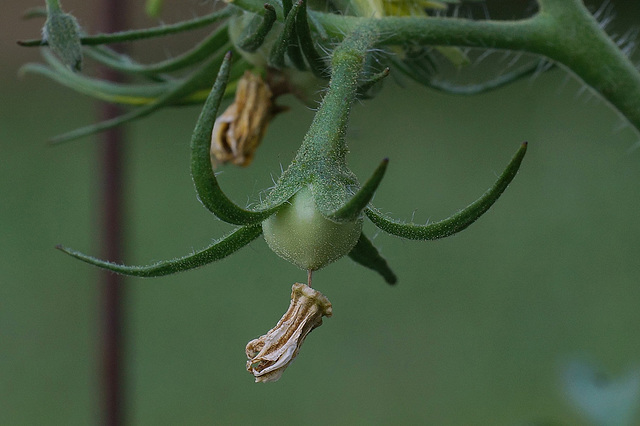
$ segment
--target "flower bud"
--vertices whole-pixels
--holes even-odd
[[[65,13],[59,10],[49,10],[47,19],[43,28],[43,40],[47,41],[50,47],[65,65],[74,71],[81,71],[83,58],[79,26],[76,19],[72,15]]]
[[[259,75],[246,71],[243,77],[239,80],[234,101],[223,114],[216,119],[212,132],[211,155],[212,165],[229,162],[241,166],[247,166],[251,163],[254,153],[261,141],[272,118],[278,113],[284,110],[274,104],[272,91]]]
[[[262,336],[249,342],[246,347],[247,363],[247,370],[254,375],[256,382],[274,382],[280,379],[284,371],[290,364],[296,356],[306,336],[314,329],[322,324],[322,316],[332,316],[332,306],[328,299],[321,293],[304,284],[297,283],[292,286],[291,302],[287,311],[274,328]]]

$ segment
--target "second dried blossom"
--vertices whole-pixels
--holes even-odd
[[[212,134],[210,154],[213,166],[229,162],[239,166],[247,166],[252,162],[254,154],[262,139],[272,118],[286,109],[275,105],[274,100],[275,96],[269,86],[260,76],[247,70],[238,83],[234,102],[216,119]]]

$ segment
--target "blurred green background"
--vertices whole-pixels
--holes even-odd
[[[277,384],[255,384],[245,369],[244,344],[271,328],[288,307],[291,285],[307,275],[273,254],[261,238],[231,257],[198,270],[158,279],[126,281],[126,417],[131,425],[264,424],[439,424],[515,424],[551,420],[575,425],[584,422],[562,394],[560,371],[564,362],[577,356],[593,359],[615,377],[640,364],[640,150],[632,150],[639,138],[606,104],[559,70],[472,99],[447,96],[420,87],[388,81],[379,97],[354,108],[349,136],[351,168],[364,179],[386,155],[392,162],[374,201],[382,210],[417,222],[442,219],[475,199],[490,186],[524,139],[531,143],[520,173],[490,212],[462,234],[442,241],[419,243],[393,238],[365,225],[400,278],[397,287],[389,287],[376,275],[345,258],[314,275],[314,285],[332,301],[335,314],[308,338],[297,359]],[[53,249],[58,242],[89,253],[98,253],[99,146],[92,138],[53,148],[44,143],[49,136],[95,121],[96,105],[86,98],[36,76],[16,77],[20,63],[39,60],[37,51],[17,48],[13,41],[38,35],[40,22],[20,22],[20,12],[32,4],[4,0],[1,17],[0,120],[0,424],[95,424],[100,422],[100,290],[97,271]],[[204,246],[232,228],[211,216],[196,200],[189,172],[189,139],[198,108],[168,109],[127,127],[126,170],[127,262],[142,263],[178,256]],[[250,169],[224,168],[220,183],[239,204],[255,200],[290,161],[312,117],[311,111],[286,98],[293,110],[275,119]],[[89,30],[97,23],[89,2],[63,2]],[[620,2],[616,24],[621,31],[638,22],[640,7]],[[198,2],[190,1],[181,9],[167,14],[167,21],[204,11]],[[185,38],[157,51],[174,55]],[[133,25],[148,26],[155,22],[138,15]]]

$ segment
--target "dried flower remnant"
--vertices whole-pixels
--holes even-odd
[[[249,342],[246,348],[247,360],[247,370],[255,376],[257,382],[274,382],[280,379],[284,371],[290,364],[296,356],[306,336],[314,329],[322,324],[322,316],[332,316],[332,306],[328,299],[321,293],[304,284],[297,283],[292,286],[291,302],[287,311],[274,328],[259,338]]]
[[[246,167],[252,162],[254,153],[261,141],[272,118],[286,109],[275,105],[273,101],[275,97],[269,85],[259,76],[247,70],[238,83],[234,102],[227,108],[225,112],[216,119],[212,132],[211,149],[211,158],[213,166],[230,162],[236,165]]]

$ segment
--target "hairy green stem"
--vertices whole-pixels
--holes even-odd
[[[375,29],[364,26],[346,37],[333,52],[331,64],[332,68],[331,80],[327,91],[298,152],[288,169],[283,173],[276,186],[265,201],[267,206],[277,205],[287,200],[304,185],[313,184],[313,194],[317,208],[327,217],[334,215],[354,193],[349,188],[358,188],[356,176],[348,169],[346,162],[347,149],[345,139],[350,110],[358,92],[358,78],[364,65],[367,52],[376,40]]]
[[[377,32],[370,26],[364,26],[347,37],[334,51],[331,62],[332,74],[328,90],[303,142],[301,153],[306,154],[312,152],[317,156],[340,159],[344,162],[347,151],[345,137],[351,106],[356,98],[358,86],[358,77],[363,68],[366,52],[374,45],[377,38]]]

